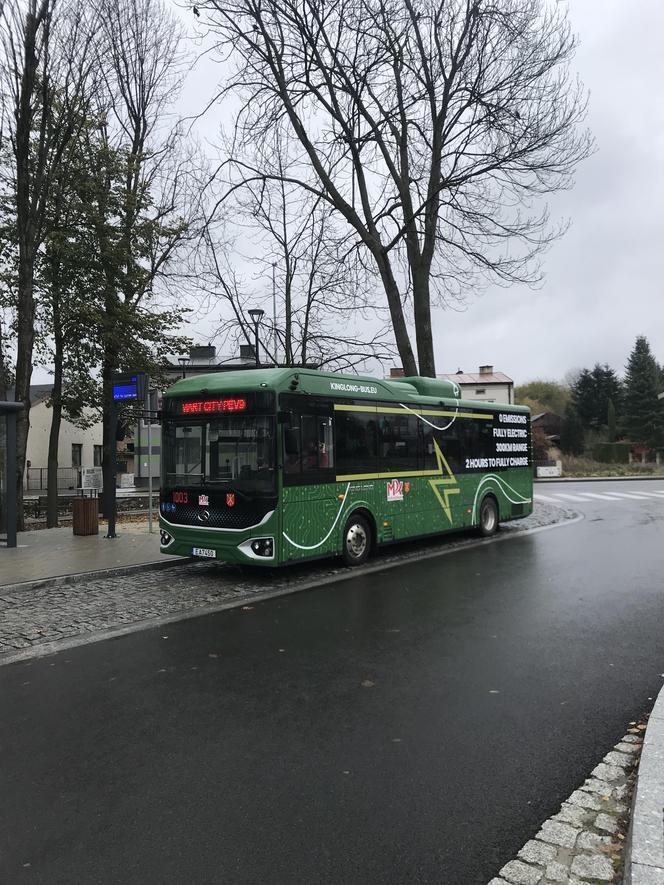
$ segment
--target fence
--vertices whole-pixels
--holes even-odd
[[[72,468],[58,468],[57,473],[57,487],[59,491],[66,490],[75,490],[80,487],[81,483],[80,472],[79,468],[70,467]],[[33,468],[31,467],[27,469],[26,486],[26,491],[37,491],[46,490],[47,484],[48,468]]]

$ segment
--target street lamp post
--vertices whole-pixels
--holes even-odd
[[[257,367],[260,366],[259,351],[259,341],[258,328],[260,321],[264,315],[264,310],[255,308],[248,311],[254,325],[255,337],[255,362]]]

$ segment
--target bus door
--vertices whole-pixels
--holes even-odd
[[[329,404],[304,403],[281,413],[282,439],[282,554],[285,561],[337,552],[339,532],[333,529],[341,506],[336,480],[332,413]]]

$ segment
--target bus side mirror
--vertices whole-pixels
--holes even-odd
[[[285,428],[284,439],[285,452],[289,455],[299,455],[300,450],[299,443],[299,428],[292,428]]]

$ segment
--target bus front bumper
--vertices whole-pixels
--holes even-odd
[[[202,529],[194,526],[175,525],[160,518],[160,552],[167,555],[194,557],[231,563],[273,566],[276,562],[277,520],[274,513],[265,523],[243,531],[223,531]]]

